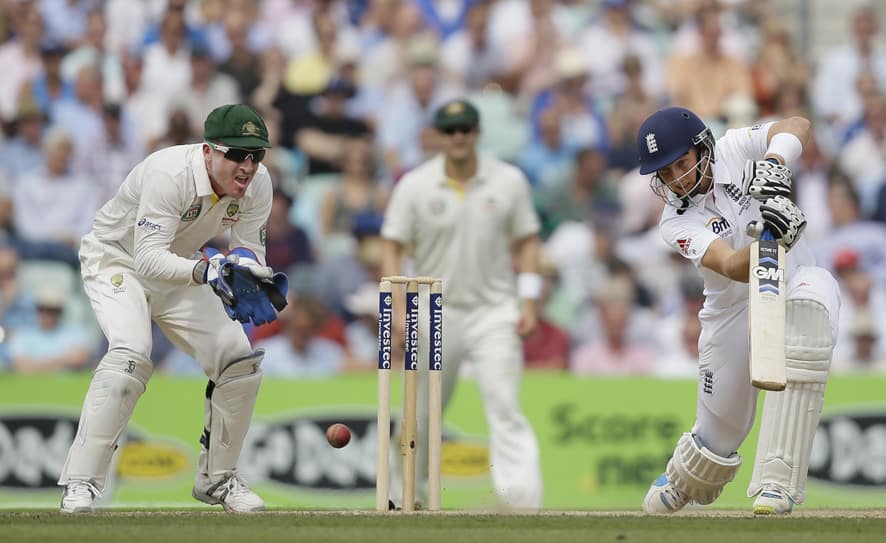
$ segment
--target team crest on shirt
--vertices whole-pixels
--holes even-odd
[[[199,216],[202,209],[202,203],[198,202],[191,205],[181,217],[182,222],[189,222],[195,220]]]
[[[747,210],[750,205],[751,196],[747,195],[743,195],[740,188],[737,185],[729,184],[724,186],[724,190],[729,197],[740,206],[739,214],[740,214]]]
[[[234,223],[239,220],[238,212],[239,213],[239,202],[232,202],[227,205],[226,211],[226,216],[222,218],[222,225],[229,225]]]
[[[115,295],[126,291],[125,287],[123,286],[124,278],[122,274],[118,273],[111,276],[110,281],[111,282],[113,289],[112,291]]]

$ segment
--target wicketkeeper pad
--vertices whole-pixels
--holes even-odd
[[[198,473],[198,478],[205,476],[213,483],[225,479],[235,468],[251,419],[262,376],[260,365],[265,352],[260,348],[249,356],[232,361],[224,368],[216,381],[209,381],[206,391],[204,432],[200,440],[207,453],[205,466],[200,466],[201,471],[205,469],[205,473]]]
[[[788,493],[796,504],[805,501],[805,490],[808,467],[814,435],[819,421],[834,344],[827,309],[819,302],[807,299],[795,299],[786,302],[786,362],[787,386],[783,392],[766,392],[753,476],[748,489],[748,497],[756,496],[766,485],[775,485]]]
[[[137,401],[144,392],[152,371],[152,365],[150,361],[131,351],[120,349],[113,349],[106,354],[98,365],[84,401],[77,433],[61,472],[59,484],[65,485],[73,481],[89,481],[100,491],[104,490],[112,458],[122,434],[131,416]]]

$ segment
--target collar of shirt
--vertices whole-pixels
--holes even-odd
[[[477,171],[474,176],[464,183],[460,183],[451,179],[445,172],[445,159],[442,153],[435,159],[439,162],[436,167],[439,172],[439,178],[438,185],[443,188],[457,191],[460,195],[464,195],[467,191],[483,185],[490,177],[489,167],[490,167],[489,161],[479,153],[477,157]]]
[[[203,156],[202,147],[203,143],[194,145],[194,152],[191,158],[191,167],[193,174],[195,185],[196,193],[198,197],[213,196],[215,195],[211,185]]]

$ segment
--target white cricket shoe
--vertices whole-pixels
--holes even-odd
[[[689,498],[669,481],[667,476],[664,472],[653,482],[644,499],[643,508],[644,512],[648,514],[668,514],[676,512],[683,508],[689,502]]]
[[[263,500],[249,488],[239,475],[232,473],[227,479],[206,488],[199,488],[195,485],[191,495],[198,500],[211,505],[221,504],[226,512],[243,513],[262,511],[266,508]]]
[[[779,516],[790,515],[792,511],[794,503],[791,497],[779,488],[772,486],[768,486],[763,489],[754,501],[753,508],[754,515],[761,516]]]
[[[100,492],[91,483],[84,481],[74,481],[65,486],[62,497],[60,511],[63,513],[90,513],[95,511],[94,502],[100,496]]]

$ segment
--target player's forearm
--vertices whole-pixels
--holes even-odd
[[[533,235],[522,239],[517,242],[516,251],[516,266],[518,273],[531,273],[535,274],[539,273],[540,265],[540,241],[537,236]]]
[[[804,117],[794,116],[774,123],[769,129],[767,141],[768,145],[764,158],[772,158],[783,164],[787,164],[797,159],[808,141],[811,134],[811,122]],[[784,137],[785,134],[796,138]]]
[[[750,246],[744,247],[738,250],[733,250],[727,243],[720,239],[718,239],[711,243],[704,255],[701,264],[705,267],[735,281],[744,282],[748,282],[749,267],[750,261]]]
[[[136,249],[134,257],[134,269],[144,279],[164,281],[184,285],[193,283],[192,273],[197,261],[178,256],[165,249],[145,247]]]

